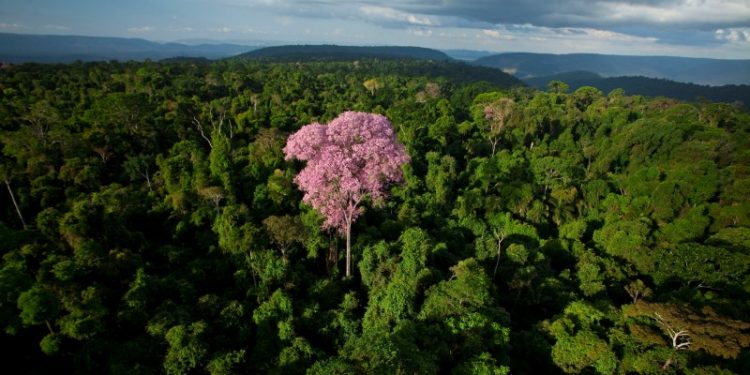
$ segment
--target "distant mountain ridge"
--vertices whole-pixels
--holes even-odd
[[[571,90],[584,86],[596,87],[605,94],[617,88],[621,88],[629,95],[640,95],[652,97],[663,96],[681,100],[694,102],[702,99],[706,99],[716,102],[738,103],[750,110],[750,85],[735,85],[713,86],[699,85],[655,78],[633,76],[615,77],[602,77],[595,73],[584,71],[574,71],[549,76],[529,78],[522,80],[529,86],[545,90],[548,82],[555,80],[564,82],[569,85]]]
[[[565,54],[561,55],[530,53],[504,53],[476,59],[472,64],[498,68],[521,79],[526,79],[564,73],[572,71],[590,71],[605,77],[628,76],[638,76],[667,79],[680,82],[707,85],[750,84],[750,60],[727,60],[662,56],[633,56],[590,54]]]
[[[327,45],[285,45],[261,48],[232,58],[252,61],[290,63],[299,62],[314,62],[318,61],[336,63],[345,63],[355,61],[367,61],[374,74],[388,74],[395,69],[399,74],[416,76],[441,77],[458,82],[483,81],[498,88],[509,88],[517,86],[526,86],[523,82],[513,76],[496,69],[472,65],[453,59],[445,53],[433,49],[418,47],[386,46],[349,46]],[[385,63],[372,65],[375,60],[381,60]]]
[[[407,58],[412,59],[445,61],[453,59],[443,52],[433,49],[418,47],[386,46],[350,46],[328,45],[285,45],[262,48],[241,54],[236,58],[279,61],[312,60],[354,60],[364,58],[396,59]]]
[[[233,44],[209,44],[191,45],[176,43],[158,43],[142,39],[130,38],[50,35],[35,35],[0,33],[0,61],[15,63],[31,62],[52,63],[59,62],[116,60],[143,60],[147,59],[158,60],[177,57],[200,57],[212,59],[229,57],[258,47]]]
[[[474,61],[480,58],[488,56],[495,55],[495,52],[473,50],[461,49],[444,49],[443,52],[454,59],[464,61]]]

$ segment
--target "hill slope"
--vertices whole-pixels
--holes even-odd
[[[472,65],[453,60],[443,52],[426,48],[389,46],[377,47],[322,45],[287,45],[262,48],[242,54],[232,58],[254,61],[287,63],[292,62],[347,62],[357,60],[368,61],[361,69],[367,69],[374,74],[385,74],[397,72],[402,75],[411,76],[443,77],[455,82],[464,82],[485,81],[497,87],[509,88],[515,86],[524,86],[523,82],[511,75],[496,69]],[[372,63],[377,59],[379,63]]]
[[[246,46],[231,44],[212,44],[190,45],[175,43],[158,43],[140,39],[104,37],[46,35],[33,35],[0,33],[0,61],[15,63],[32,62],[40,62],[45,63],[58,62],[116,60],[138,60],[151,59],[156,60],[175,57],[201,57],[213,59],[226,57],[239,54],[253,48]]]
[[[364,58],[397,59],[405,58],[427,60],[452,60],[447,54],[436,50],[418,47],[382,46],[366,46],[310,45],[286,45],[262,48],[239,55],[240,58],[279,61],[314,60],[352,60]]]
[[[606,77],[623,76],[641,76],[653,78],[662,78],[680,82],[687,82],[707,85],[750,84],[750,60],[725,60],[698,58],[652,56],[629,56],[586,54],[568,54],[564,55],[523,53],[505,53],[476,59],[472,64],[498,68],[515,75],[522,79],[558,74],[571,71],[590,71]]]
[[[750,108],[750,86],[744,85],[709,86],[678,82],[669,80],[644,77],[602,77],[594,73],[577,71],[548,76],[525,79],[524,82],[530,86],[544,90],[548,82],[554,80],[562,81],[570,85],[571,91],[583,86],[590,86],[598,88],[605,94],[617,88],[622,88],[628,95],[641,95],[653,97],[664,96],[686,101],[697,101],[703,98],[716,102],[740,102],[746,108]]]

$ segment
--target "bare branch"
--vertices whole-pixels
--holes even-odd
[[[680,328],[675,329],[670,325],[666,322],[660,314],[655,312],[655,319],[660,323],[665,330],[672,342],[672,348],[675,350],[687,350],[692,343],[688,331]]]
[[[496,263],[494,268],[493,277],[493,279],[496,275],[501,255],[502,244],[505,238],[505,232],[503,231],[499,232],[496,228],[493,231],[494,236],[497,241],[496,259]]]
[[[213,149],[213,146],[210,139],[206,136],[202,125],[200,121],[195,115],[193,118],[193,122],[196,127],[198,130],[201,136],[208,144],[211,149]]]
[[[27,226],[23,216],[19,207],[16,200],[8,178],[5,178],[5,183],[10,196],[20,220],[24,228],[28,227]]]

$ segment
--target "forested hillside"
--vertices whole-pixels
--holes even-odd
[[[708,85],[750,84],[750,60],[738,60],[697,58],[674,56],[634,56],[581,53],[561,54],[519,53],[503,53],[482,57],[471,63],[482,66],[495,67],[510,72],[522,79],[558,74],[575,71],[587,71],[596,73],[606,77],[631,76],[641,76],[666,79],[681,82]]]
[[[0,199],[0,335],[5,368],[31,373],[212,374],[274,373],[283,374],[455,373],[460,374],[633,373],[750,374],[750,114],[730,104],[685,104],[669,99],[648,99],[584,87],[571,92],[559,81],[547,92],[521,87],[511,78],[480,82],[483,70],[447,75],[449,64],[413,61],[379,61],[264,63],[238,59],[208,63],[80,63],[69,65],[22,65],[0,70],[0,174],[4,186]],[[344,241],[339,233],[322,229],[325,218],[305,203],[294,179],[306,162],[284,159],[288,137],[308,123],[327,123],[348,110],[386,115],[408,156],[401,179],[379,205],[365,198],[361,215],[352,225],[352,277],[344,277]]]
[[[100,37],[67,35],[41,35],[0,33],[0,62],[20,63],[31,62],[44,63],[86,61],[99,61],[118,60],[122,61],[151,59],[156,60],[177,57],[199,57],[215,59],[233,56],[257,48],[245,45],[218,43],[193,45],[180,43],[162,43],[134,38]]]
[[[602,77],[594,73],[578,71],[543,77],[528,78],[523,81],[529,85],[541,89],[546,89],[548,83],[552,81],[562,81],[569,85],[572,91],[584,86],[595,87],[603,92],[609,92],[616,89],[623,89],[628,95],[640,95],[652,97],[662,96],[692,102],[709,100],[707,101],[736,103],[750,110],[750,85],[738,85],[708,86],[677,82],[664,79],[641,77]]]
[[[320,60],[335,61],[364,59],[408,59],[439,60],[452,60],[449,56],[443,52],[432,49],[417,47],[387,46],[372,46],[368,47],[360,46],[314,45],[284,45],[262,48],[241,54],[239,57],[251,59],[281,61],[299,61]]]

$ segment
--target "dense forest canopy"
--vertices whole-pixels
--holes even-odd
[[[652,99],[583,87],[571,92],[565,84],[554,81],[545,92],[518,86],[516,80],[458,64],[423,61],[375,61],[261,63],[241,59],[215,62],[30,64],[0,70],[0,177],[4,186],[0,199],[0,342],[5,349],[6,367],[33,373],[343,373],[683,373],[750,374],[750,114],[732,104],[710,103],[687,104],[669,99]],[[353,277],[343,277],[342,239],[336,232],[322,229],[325,218],[305,203],[294,179],[305,163],[283,158],[288,136],[310,122],[326,123],[348,110],[386,115],[411,159],[402,169],[403,183],[390,186],[390,196],[379,205],[367,205],[352,229]]]

